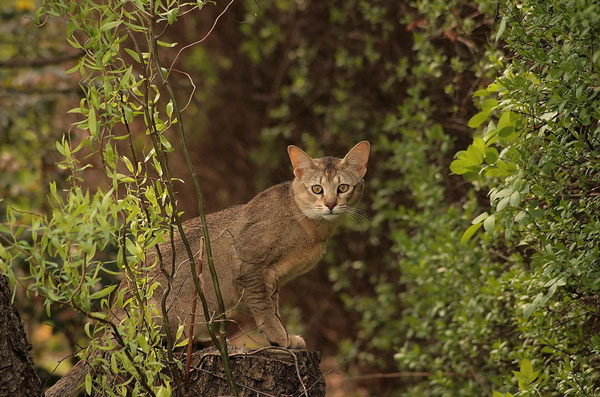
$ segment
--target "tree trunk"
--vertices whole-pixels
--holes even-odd
[[[31,346],[27,340],[19,314],[11,304],[11,291],[5,275],[0,275],[0,396],[42,396],[41,383],[29,353]]]
[[[241,396],[314,397],[324,397],[326,387],[323,375],[319,368],[320,360],[320,353],[303,350],[291,350],[278,348],[244,349],[230,348],[230,356],[232,371]],[[210,348],[194,353],[193,357],[189,388],[186,395],[211,397],[232,395],[229,385],[223,370],[221,358],[216,348]]]

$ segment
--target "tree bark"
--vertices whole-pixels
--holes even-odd
[[[40,380],[29,352],[32,348],[27,340],[19,313],[14,308],[11,304],[11,292],[8,281],[4,275],[0,275],[0,396],[34,396],[38,397],[42,395]]]
[[[232,370],[241,396],[264,397],[268,396],[287,397],[324,397],[326,386],[323,375],[319,367],[320,361],[320,353],[303,350],[291,350],[273,347],[258,349],[241,349],[231,348],[230,357]],[[228,382],[223,371],[221,358],[218,351],[214,348],[209,348],[194,353],[189,388],[186,395],[211,397],[232,395]]]

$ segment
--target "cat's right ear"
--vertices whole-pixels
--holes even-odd
[[[353,147],[344,158],[342,161],[342,164],[346,165],[355,172],[361,178],[365,175],[367,168],[366,168],[369,156],[370,146],[369,142],[365,140],[360,142]]]
[[[301,179],[304,174],[308,169],[313,168],[315,164],[312,158],[301,149],[293,145],[288,145],[288,152],[293,168],[294,175],[298,178]]]

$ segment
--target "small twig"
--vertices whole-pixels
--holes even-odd
[[[41,388],[45,388],[46,385],[51,376],[55,373],[58,368],[62,363],[64,361],[71,357],[75,356],[78,352],[85,349],[86,348],[81,347],[75,352],[73,352],[61,359],[59,359],[56,365],[46,378],[43,383]]]
[[[198,294],[196,290],[192,304],[192,309],[190,314],[189,333],[189,339],[187,349],[187,357],[185,370],[184,381],[187,385],[190,380],[191,357],[193,341],[194,333],[194,327],[196,314],[196,310]],[[200,268],[201,270],[202,259],[202,251],[204,238],[201,237],[199,258],[198,263]],[[200,270],[198,273],[199,280],[202,284],[202,271]]]
[[[307,388],[307,391],[310,391],[314,386],[318,384],[320,380],[325,378],[331,373],[344,365],[348,360],[345,358],[339,362],[334,366],[326,372],[319,377],[312,385]]]
[[[180,73],[186,76],[190,82],[192,86],[192,91],[189,96],[186,104],[181,110],[181,112],[185,111],[191,102],[193,98],[194,94],[196,90],[196,86],[192,78],[189,73],[175,69],[172,69],[172,71]]]
[[[168,70],[167,76],[167,80],[173,68],[181,53],[187,49],[194,46],[199,44],[206,40],[215,28],[219,20],[227,11],[232,4],[233,4],[234,0],[230,0],[230,1],[224,9],[216,18],[212,26],[206,34],[199,40],[189,44],[180,49]]]
[[[79,292],[82,287],[83,283],[84,283],[87,270],[87,266],[86,253],[87,252],[83,251],[83,255],[82,270],[80,281],[78,285],[73,292],[70,298],[71,303],[75,304],[74,303],[74,299],[75,295]]]

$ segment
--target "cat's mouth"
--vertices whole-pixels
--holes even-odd
[[[323,219],[329,220],[333,220],[337,218],[340,214],[338,213],[329,212],[327,213],[322,213],[321,215]]]

